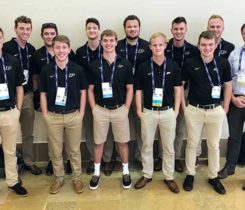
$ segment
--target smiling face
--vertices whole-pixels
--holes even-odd
[[[124,30],[127,38],[131,40],[137,39],[139,37],[140,31],[140,26],[138,20],[134,19],[136,20],[128,20],[125,25]]]
[[[223,31],[224,31],[224,23],[222,19],[218,18],[212,18],[214,19],[210,19],[208,23],[208,27],[207,30],[210,31],[215,32],[217,39],[221,39]]]
[[[43,31],[42,35],[42,39],[43,39],[45,44],[47,47],[51,47],[52,46],[52,42],[54,38],[57,34],[55,29],[53,28],[45,28]]]
[[[26,41],[28,40],[30,36],[32,31],[32,27],[30,23],[25,23],[19,22],[15,28],[15,31],[17,39],[21,40],[20,41],[24,43],[24,42],[28,42]]]
[[[115,49],[117,45],[117,41],[115,37],[116,36],[110,36],[104,35],[101,40],[101,44],[103,48],[103,51],[106,53],[111,53],[115,52]]]
[[[68,61],[68,56],[71,50],[71,49],[67,43],[59,41],[55,41],[53,45],[54,54],[57,61],[60,62],[64,62]]]
[[[94,24],[96,23],[90,22],[86,25],[86,32],[88,39],[93,40],[95,40],[99,38],[100,29],[99,29],[98,25]]]
[[[209,58],[213,57],[216,46],[215,39],[207,39],[202,37],[199,42],[198,47],[200,51],[201,56],[204,58]]]
[[[173,23],[171,30],[172,36],[173,34],[173,39],[177,40],[175,41],[180,41],[185,39],[185,36],[187,31],[187,27],[185,23],[183,22],[179,23]]]
[[[151,38],[149,48],[150,46],[151,52],[152,50],[153,57],[162,57],[164,56],[164,52],[166,48],[167,45],[165,37],[158,35],[160,36],[157,36],[153,38]]]

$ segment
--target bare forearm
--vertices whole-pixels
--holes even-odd
[[[80,105],[80,112],[83,116],[84,112],[86,103],[86,90],[81,90]]]
[[[175,100],[174,109],[177,115],[179,112],[179,110],[180,106],[183,93],[182,92],[182,86],[178,87],[180,86],[176,86],[175,88],[174,86],[174,90]]]
[[[23,86],[19,86],[17,87],[16,88],[16,105],[17,109],[21,110],[21,109],[23,102],[24,93]]]
[[[88,98],[91,109],[93,109],[95,106],[96,105],[94,93],[94,85],[90,85],[88,91]]]
[[[47,104],[47,96],[45,92],[41,92],[40,97],[40,103],[41,109],[43,116],[47,116],[48,111]]]
[[[125,106],[129,109],[132,102],[133,96],[133,85],[127,85],[127,90],[126,97]]]

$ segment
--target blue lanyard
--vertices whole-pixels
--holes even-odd
[[[24,71],[24,67],[22,58],[21,49],[18,43],[17,42],[18,47],[19,57],[21,65],[22,71]],[[26,52],[27,62],[27,70],[29,71],[30,70],[29,57],[29,52],[28,47],[29,46],[25,45]]]
[[[220,56],[221,55],[221,51],[222,45],[220,41],[219,46],[218,56]]]
[[[67,68],[68,63],[65,68],[65,93],[67,93],[68,87],[68,66]],[[58,88],[58,68],[56,63],[55,65],[55,75],[56,89]]]
[[[206,72],[208,76],[209,82],[211,86],[214,86],[212,81],[211,76],[209,72],[208,68],[205,62],[203,60],[203,63],[205,67]],[[218,80],[219,85],[218,83],[219,87],[221,84],[219,72],[216,61],[214,58],[214,63],[217,74]]]
[[[135,69],[137,57],[138,50],[139,44],[139,43],[137,40],[136,47],[134,57],[133,70]],[[126,39],[126,44],[125,48],[126,54],[126,60],[128,60],[128,44]]]
[[[5,83],[8,84],[7,76],[6,71],[6,67],[5,62],[3,56],[1,57],[3,70]]]
[[[241,69],[242,55],[245,50],[245,48],[242,47],[241,52],[240,50],[239,61],[238,70],[240,74]]]
[[[89,54],[89,49],[88,44],[87,42],[86,48],[87,58],[88,64],[92,63],[91,62]],[[98,52],[98,60],[101,56],[101,45],[99,42],[99,46],[97,47],[99,47]]]
[[[185,53],[186,47],[184,42],[183,50],[182,54],[183,52],[182,57],[181,64],[181,68],[183,68],[185,56]],[[174,59],[174,46],[172,43],[172,59]]]
[[[163,64],[162,79],[162,87],[164,91],[165,78],[166,76],[166,62],[167,64],[166,57]],[[151,68],[152,82],[152,87],[153,91],[155,90],[155,86],[154,73],[153,59],[151,57]]]
[[[50,62],[48,49],[46,47],[46,56],[47,64],[51,63]]]
[[[111,77],[110,81],[110,85],[112,85],[113,81],[114,73],[115,72],[116,60],[117,57],[115,57],[115,60],[113,64]],[[100,63],[100,68],[101,78],[101,82],[104,83],[103,68],[103,63],[102,58],[101,56]]]

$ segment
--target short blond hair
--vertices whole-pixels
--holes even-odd
[[[214,14],[212,15],[211,15],[208,21],[208,22],[213,19],[218,19],[222,20],[223,23],[225,21],[223,19],[220,15]]]
[[[158,33],[153,33],[150,38],[149,40],[149,44],[151,44],[152,39],[154,39],[158,37],[162,37],[166,40],[164,41],[167,42],[167,36],[164,34],[160,32],[156,32]]]

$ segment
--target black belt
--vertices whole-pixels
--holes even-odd
[[[198,108],[205,109],[213,109],[221,105],[220,104],[220,103],[209,104],[205,105],[191,103],[189,104]]]
[[[61,114],[69,114],[77,111],[79,109],[72,109],[70,110],[65,110],[55,111],[51,111],[52,113]]]
[[[105,109],[114,110],[118,108],[119,108],[125,104],[121,104],[113,106],[101,105],[98,104],[99,106],[105,108]]]
[[[0,107],[0,112],[7,111],[15,108],[15,106],[10,106],[6,107]]]
[[[173,106],[167,106],[163,107],[156,107],[146,108],[145,106],[146,109],[156,111],[162,111],[167,110],[173,108]]]

